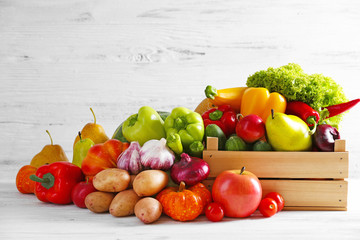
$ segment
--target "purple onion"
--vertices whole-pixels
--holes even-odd
[[[314,135],[314,140],[315,144],[319,150],[329,152],[334,151],[334,144],[336,139],[340,139],[340,134],[337,129],[327,124],[321,124],[323,125],[318,125],[316,131]]]
[[[210,169],[208,163],[202,159],[195,157],[191,157],[187,154],[182,152],[180,161],[174,164],[171,169],[170,171],[170,175],[173,181],[178,184],[183,181],[186,185],[191,186],[196,184],[206,179],[210,173]]]

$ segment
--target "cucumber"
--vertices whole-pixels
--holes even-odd
[[[115,131],[112,137],[112,139],[116,139],[122,142],[128,142],[126,138],[123,135],[122,130],[122,126],[124,122],[122,122]],[[170,112],[161,111],[157,111],[160,116],[161,117],[164,122],[165,120],[170,114]]]
[[[253,150],[256,151],[271,151],[273,150],[270,144],[269,143],[262,140],[258,140],[260,141],[255,142],[253,146]]]
[[[215,124],[210,124],[206,127],[205,132],[205,139],[208,137],[217,137],[218,139],[218,150],[223,150],[225,149],[226,137],[224,133],[220,127]]]
[[[239,137],[235,135],[236,136],[232,136],[226,141],[225,146],[225,150],[230,151],[246,151],[247,149],[247,145],[244,140]]]

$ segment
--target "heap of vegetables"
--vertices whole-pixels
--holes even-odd
[[[142,107],[118,126],[111,139],[107,137],[103,128],[97,123],[93,110],[94,123],[88,123],[77,136],[74,143],[73,161],[70,163],[61,147],[53,144],[50,134],[51,144],[46,146],[30,163],[19,170],[16,180],[17,189],[22,193],[35,193],[39,200],[59,204],[73,203],[82,208],[86,207],[94,213],[107,212],[114,216],[119,217],[135,214],[144,223],[154,222],[164,213],[175,220],[189,221],[205,213],[213,221],[212,211],[222,212],[221,206],[212,203],[212,194],[201,182],[209,176],[210,170],[209,165],[201,157],[207,137],[218,137],[218,150],[241,151],[312,151],[333,151],[335,139],[341,138],[337,129],[341,119],[341,114],[357,104],[360,99],[348,101],[339,85],[330,78],[319,74],[307,75],[297,64],[290,64],[277,68],[270,68],[255,73],[248,78],[246,87],[237,87],[218,90],[210,85],[205,88],[206,99],[198,106],[205,104],[205,109],[193,111],[184,107],[176,107],[170,112],[160,112],[148,106]],[[223,213],[217,215],[217,220],[221,220]],[[280,210],[272,208],[272,214]]]

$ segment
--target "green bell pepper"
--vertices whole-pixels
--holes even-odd
[[[122,128],[123,135],[129,142],[136,141],[142,146],[146,142],[151,139],[155,139],[159,140],[166,137],[164,126],[164,122],[156,110],[148,106],[144,106],[139,109],[137,114],[131,115],[128,119],[124,121]]]
[[[180,135],[176,133],[174,134],[172,133],[168,135],[166,139],[167,143],[167,146],[175,153],[179,155],[183,152],[183,147],[181,141]]]
[[[164,127],[166,132],[166,135],[169,136],[172,134],[177,134],[180,136],[181,142],[183,146],[184,152],[189,152],[189,145],[195,141],[202,141],[204,136],[204,127],[203,120],[200,114],[190,110],[190,109],[183,107],[178,107],[173,109],[171,113],[166,119],[164,123]]]
[[[200,141],[194,141],[194,142],[190,144],[189,149],[189,155],[195,157],[202,158],[202,154],[204,149],[204,146],[202,142]]]

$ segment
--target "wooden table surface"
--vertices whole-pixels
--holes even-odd
[[[14,181],[18,169],[29,162],[50,141],[44,130],[50,130],[55,143],[62,146],[68,157],[72,160],[72,145],[77,132],[93,118],[88,107],[94,108],[98,123],[104,127],[107,135],[111,136],[119,124],[142,106],[148,105],[156,109],[168,111],[177,106],[185,106],[193,110],[204,97],[203,91],[207,85],[223,88],[238,86],[245,86],[247,77],[257,71],[271,67],[278,67],[291,62],[298,63],[308,73],[321,73],[332,78],[342,86],[347,97],[351,99],[359,98],[360,54],[360,1],[265,0],[251,1],[136,0],[130,1],[108,0],[103,1],[87,0],[0,0],[0,169],[0,239],[75,239],[160,239],[177,238],[219,239],[225,236],[230,239],[249,237],[255,238],[314,239],[360,239],[360,210],[358,206],[360,173],[359,128],[360,111],[358,105],[345,116],[340,129],[341,137],[346,140],[346,147],[350,154],[348,212],[282,212],[269,219],[261,218],[258,213],[247,219],[226,219],[219,223],[212,223],[201,217],[194,222],[184,223],[175,222],[164,216],[156,224],[144,225],[136,217],[115,218],[107,214],[96,214],[72,206],[58,206],[39,202],[34,195],[24,195],[17,192]]]

